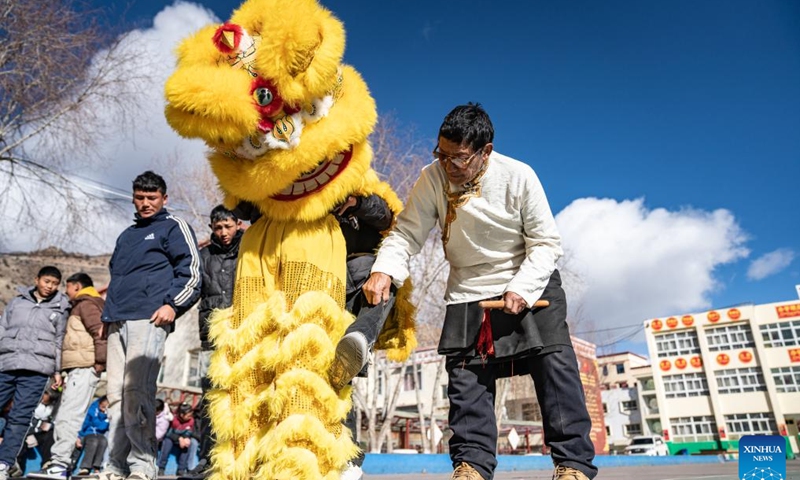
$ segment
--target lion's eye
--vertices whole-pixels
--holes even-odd
[[[256,88],[253,93],[255,100],[259,106],[266,106],[270,104],[273,100],[274,96],[272,91],[268,88],[264,87]]]

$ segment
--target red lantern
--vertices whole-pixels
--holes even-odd
[[[717,363],[721,365],[726,365],[730,362],[730,358],[727,354],[723,353],[720,353],[716,358]]]
[[[739,353],[738,357],[740,361],[744,363],[748,363],[752,361],[753,357],[752,353],[750,351],[744,350]]]
[[[681,318],[681,323],[682,321],[683,325],[688,327],[693,325],[694,321],[694,319],[692,315],[685,315]]]
[[[652,329],[657,331],[661,329],[663,327],[663,323],[662,322],[660,319],[654,319],[651,323],[651,325]]]
[[[741,317],[741,313],[738,309],[734,308],[727,310],[727,316],[732,320],[737,320]]]
[[[671,368],[671,362],[668,360],[663,360],[660,362],[660,366],[661,370],[666,371],[670,370]]]
[[[718,312],[714,311],[710,311],[707,315],[707,319],[712,323],[717,323],[720,319],[720,315]]]
[[[691,358],[690,363],[692,367],[698,368],[702,366],[702,358],[699,356],[695,356]]]
[[[667,327],[672,328],[674,328],[678,326],[678,322],[677,318],[673,317],[669,317],[666,321],[666,323]]]
[[[686,368],[687,364],[687,361],[683,358],[679,358],[675,360],[675,364],[676,368],[681,369],[682,369]]]

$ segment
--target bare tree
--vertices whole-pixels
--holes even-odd
[[[95,188],[88,188],[72,176],[76,166],[84,167],[92,157],[93,148],[110,128],[132,122],[138,109],[135,99],[147,83],[146,57],[137,53],[124,35],[115,37],[110,29],[100,24],[98,12],[70,0],[34,1],[0,0],[0,180],[0,192],[5,199],[14,197],[20,215],[28,213],[39,191],[36,186],[43,185],[56,194],[68,206],[75,207],[86,198],[108,198]]]

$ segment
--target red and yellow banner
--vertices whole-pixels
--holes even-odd
[[[789,305],[776,306],[777,317],[782,318],[800,317],[800,304],[793,304]]]

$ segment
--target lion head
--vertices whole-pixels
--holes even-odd
[[[289,5],[277,0],[247,0],[225,24],[206,27],[183,41],[177,51],[177,68],[166,83],[166,117],[171,126],[183,137],[203,139],[210,148],[209,160],[230,207],[242,200],[251,202],[270,218],[312,220],[323,216],[366,182],[374,182],[378,179],[370,169],[372,152],[367,141],[377,119],[375,103],[359,73],[352,67],[341,63],[345,42],[344,28],[341,22],[314,0],[295,0]]]

